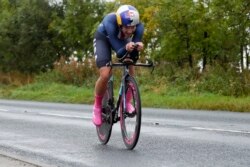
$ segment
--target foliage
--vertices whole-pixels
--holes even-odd
[[[75,50],[80,58],[83,55],[87,55],[92,52],[92,43],[93,35],[96,24],[103,16],[102,14],[105,8],[104,4],[97,0],[69,0],[67,1],[63,1],[63,3],[59,5],[53,5],[54,9],[52,17],[52,22],[50,23],[49,30],[53,35],[53,42],[54,46],[57,50],[57,54],[60,56],[64,56],[69,57]]]
[[[162,43],[162,50],[164,50],[161,55],[161,59],[173,60],[185,58],[189,52],[190,46],[191,45],[187,43],[191,40],[190,37],[190,28],[192,28],[192,19],[194,11],[194,7],[192,2],[190,1],[183,1],[185,2],[177,1],[166,1],[163,5],[159,14],[158,17],[161,22],[160,26],[161,30],[160,36]]]
[[[34,76],[31,74],[26,74],[16,71],[12,71],[7,73],[0,72],[0,84],[13,86],[16,87],[21,86],[23,85],[32,83],[34,79]]]
[[[182,66],[187,61],[192,69],[196,63],[202,59],[204,69],[207,63],[211,65],[216,62],[220,62],[221,64],[226,66],[231,63],[236,64],[241,60],[243,62],[243,49],[246,48],[249,43],[249,38],[250,34],[248,29],[249,25],[249,3],[244,0],[237,0],[228,2],[219,0],[207,1],[200,0],[196,1],[188,0],[183,1],[179,0],[176,1],[166,0],[163,4],[161,9],[158,14],[158,21],[162,24],[159,24],[160,32],[161,49],[156,58],[162,60],[166,60],[177,63],[178,66]],[[245,52],[249,52],[249,50]]]
[[[31,73],[43,70],[46,66],[50,64],[53,59],[54,50],[51,46],[50,41],[50,35],[47,31],[47,28],[50,21],[51,9],[47,2],[47,1],[34,0],[14,1],[7,1],[5,0],[0,2],[2,9],[0,13],[3,17],[0,21],[3,26],[0,36],[2,40],[0,43],[1,48],[0,59],[1,59],[0,66],[1,70],[6,71],[15,71],[15,70],[26,73]]]
[[[58,102],[73,103],[91,103],[93,100],[92,96],[93,92],[86,88],[74,86],[72,85],[68,85],[57,83],[40,82],[36,82],[36,83],[31,84],[20,87],[16,89],[11,89],[3,90],[2,91],[0,86],[0,92],[3,92],[0,96],[2,98],[18,99],[27,100],[48,101]]]
[[[5,71],[15,71],[15,70],[26,73],[31,73],[45,71],[50,68],[54,61],[61,56],[65,56],[69,57],[74,52],[78,53],[79,57],[92,55],[92,45],[93,31],[94,27],[101,17],[104,9],[104,4],[96,0],[92,1],[88,0],[82,1],[73,0],[65,1],[61,4],[47,0],[43,1],[37,0],[30,0],[16,1],[2,0],[0,3],[0,23],[1,27],[0,36],[0,70]]]
[[[249,73],[244,72],[242,73],[236,72],[234,68],[229,68],[226,70],[220,66],[216,66],[205,73],[203,77],[202,77],[198,86],[198,90],[203,91],[209,92],[220,95],[227,96],[237,96],[235,97],[247,95],[246,96],[250,95],[250,77]]]
[[[242,72],[237,71],[234,67],[229,67],[225,68],[219,65],[209,66],[207,67],[206,71],[201,72],[198,68],[194,69],[188,68],[181,68],[169,65],[170,64],[159,64],[156,68],[153,74],[141,73],[136,76],[139,82],[144,93],[145,92],[153,92],[164,96],[165,95],[177,96],[180,94],[187,93],[187,96],[192,95],[190,94],[209,93],[221,96],[227,96],[242,97],[250,95],[250,74],[246,69]]]
[[[97,74],[97,70],[94,66],[95,61],[94,63],[93,59],[86,59],[78,61],[73,59],[74,58],[68,59],[64,57],[61,57],[59,60],[54,63],[54,70],[41,75],[41,76],[37,78],[38,81],[57,82],[67,84],[71,84],[77,86],[81,86],[83,85],[93,87],[94,85],[93,83],[96,78]]]
[[[175,87],[168,86],[168,91],[165,91],[165,89],[160,90],[162,88],[158,86],[157,87],[160,91],[145,91],[144,86],[150,86],[145,84],[140,84],[142,104],[143,107],[155,107],[168,108],[191,109],[217,110],[248,112],[250,111],[249,97],[241,97],[223,96],[210,93],[201,93],[179,92],[174,92]],[[2,86],[0,83],[0,98],[19,99],[56,102],[89,104],[93,104],[93,91],[94,87],[90,88],[86,87],[79,87],[75,86],[56,83],[42,82],[38,82],[16,88],[13,88],[9,86]]]

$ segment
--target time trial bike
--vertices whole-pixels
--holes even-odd
[[[142,114],[141,107],[141,100],[138,85],[134,77],[129,74],[129,66],[153,67],[154,67],[153,63],[150,59],[145,63],[134,63],[130,58],[125,58],[124,60],[118,63],[113,63],[111,62],[107,65],[111,67],[111,68],[116,67],[122,67],[123,70],[120,87],[117,100],[114,100],[114,78],[113,73],[108,82],[108,86],[102,101],[102,125],[96,127],[97,133],[99,140],[103,145],[107,144],[110,138],[112,130],[112,127],[114,123],[120,122],[121,131],[123,140],[125,145],[127,149],[132,150],[136,145],[138,141],[140,133],[141,125],[141,118]],[[129,98],[125,98],[130,90],[132,93],[131,103],[134,109],[132,112],[127,110],[126,101]]]

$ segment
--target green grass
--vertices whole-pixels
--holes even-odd
[[[67,103],[84,103],[88,104],[93,102],[93,91],[90,90],[85,88],[68,85],[55,83],[33,83],[35,84],[31,84],[20,87],[15,89],[11,88],[7,89],[4,87],[0,88],[0,92],[4,92],[0,94],[0,98],[15,99],[31,100],[40,101],[58,102]]]
[[[145,95],[142,97],[143,101],[147,102],[151,102],[150,105],[146,104],[143,105],[146,106],[150,106],[168,108],[189,109],[193,109],[214,110],[222,110],[229,111],[246,112],[250,112],[250,97],[243,97],[239,98],[226,96],[222,96],[210,94],[191,94],[187,95],[187,93],[184,93],[176,96],[168,95],[164,95],[160,96],[155,94],[149,94]]]
[[[164,87],[164,90],[159,89],[155,90],[146,89],[143,85],[140,89],[141,89],[141,96],[143,108],[144,107],[175,108],[180,109],[192,109],[215,110],[221,110],[243,112],[250,112],[250,97],[240,97],[238,98],[230,96],[225,96],[217,95],[209,93],[192,93],[183,91],[179,91],[178,89]],[[93,88],[85,87],[84,86],[80,87],[75,86],[56,83],[37,82],[35,83],[19,87],[15,87],[0,85],[0,98],[11,99],[33,100],[36,101],[58,102],[67,103],[90,104],[93,104]],[[117,95],[117,93],[114,94]]]

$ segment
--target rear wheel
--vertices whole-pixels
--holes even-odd
[[[122,98],[120,106],[120,115],[121,119],[120,120],[122,136],[124,142],[127,148],[131,150],[135,147],[138,141],[140,133],[141,123],[141,103],[139,91],[137,84],[135,80],[132,76],[130,76],[126,78],[125,91],[125,95],[122,95]],[[127,96],[129,91],[132,93],[132,97],[130,101],[129,101],[134,108],[134,112],[130,112],[126,111],[124,104],[123,104],[125,99],[129,99],[125,97]]]
[[[113,96],[112,83],[113,85],[112,81],[109,81],[107,90],[106,91],[102,101],[102,125],[96,127],[97,133],[99,140],[102,144],[107,144],[109,140],[111,135],[113,122],[112,113]]]

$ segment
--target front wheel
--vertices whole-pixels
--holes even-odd
[[[125,96],[123,93],[122,98],[120,105],[120,117],[121,117],[120,121],[122,136],[124,142],[127,148],[131,150],[135,147],[138,141],[140,133],[141,123],[141,103],[139,90],[137,84],[135,80],[132,76],[128,76],[126,79],[125,84]],[[132,111],[128,111],[127,103],[131,107],[135,109]],[[126,105],[125,103],[126,100]]]

